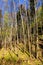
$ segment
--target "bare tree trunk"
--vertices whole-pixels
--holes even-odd
[[[1,22],[2,16],[2,11],[0,9],[0,48],[2,48],[2,20]]]
[[[29,14],[30,20],[29,26],[30,28],[30,54],[32,54],[32,37],[31,28],[31,24],[34,20],[35,10],[34,4],[34,0],[30,0],[30,16]]]

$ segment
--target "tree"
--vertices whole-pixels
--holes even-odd
[[[0,48],[2,48],[2,10],[0,10]]]
[[[9,23],[10,25],[9,21],[10,22],[9,18],[9,14],[6,12],[5,11],[4,18],[4,27],[3,36],[4,34],[3,38],[5,41],[5,49],[6,47],[9,43],[8,41],[10,37],[10,27]]]
[[[32,29],[33,31],[34,36],[31,35],[32,39],[33,42],[34,41],[33,45],[34,43],[35,45],[35,58],[38,58],[38,50],[37,52],[38,46],[38,27],[37,18],[37,14],[35,9],[35,5],[38,5],[34,2],[36,2],[36,0],[30,0],[30,16],[31,22],[35,23],[34,24],[34,28]],[[31,44],[31,50],[32,48],[32,42]],[[31,29],[31,24],[30,27]],[[35,15],[35,13],[36,13],[36,14]],[[34,39],[35,40],[33,40],[33,39]]]
[[[35,4],[34,1],[35,0],[30,0],[30,13],[31,19],[34,18],[35,10],[35,5],[33,4]]]

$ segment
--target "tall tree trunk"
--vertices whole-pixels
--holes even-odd
[[[31,54],[32,52],[32,38],[31,27],[31,22],[35,23],[32,21],[34,21],[35,9],[34,5],[35,7],[34,2],[34,0],[30,0],[30,40],[31,44],[30,42],[31,46],[30,44],[31,50]],[[33,33],[35,30],[34,28],[34,30]],[[35,43],[35,42],[34,41],[34,43]]]
[[[38,42],[38,26],[36,22],[37,20],[35,22],[35,19],[37,19],[37,17],[35,14],[36,12],[35,11],[35,7],[36,3],[35,5],[35,0],[30,0],[30,18],[32,23],[34,21],[34,31],[33,29],[34,34],[34,38],[35,50],[35,59],[37,56],[37,50],[38,44],[37,46]],[[32,51],[32,42],[31,44],[31,53]],[[31,23],[30,22],[30,24],[31,24]],[[37,31],[37,32],[36,33],[36,31]],[[32,38],[32,35],[31,36]],[[35,17],[36,17],[36,18],[35,18]]]
[[[1,23],[2,15],[2,11],[0,9],[0,48],[2,48],[2,21]]]
[[[35,12],[35,5],[34,0],[30,0],[30,13],[31,19],[34,18]]]

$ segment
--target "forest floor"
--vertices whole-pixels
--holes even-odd
[[[29,55],[24,52],[24,53],[17,47],[15,47],[15,50],[11,49],[13,50],[2,48],[0,51],[0,65],[43,65],[40,61],[31,57],[29,57]]]

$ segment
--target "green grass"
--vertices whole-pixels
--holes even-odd
[[[5,50],[3,47],[0,52],[0,60],[3,58],[7,61],[11,59],[15,61],[19,60],[18,59],[18,58],[13,52],[9,50]]]
[[[37,59],[33,61],[31,61],[29,56],[28,55],[28,51],[27,53],[23,53],[20,49],[19,51],[19,48],[16,48],[16,51],[12,51],[9,49],[2,48],[0,51],[0,65],[3,65],[3,58],[5,63],[4,65],[19,65],[19,63],[22,65],[32,65],[36,64],[34,65],[42,65],[42,63],[38,60]],[[19,56],[16,55],[17,53],[18,55]],[[27,60],[27,61],[26,62],[26,60]],[[33,63],[34,63],[34,64],[33,64]]]
[[[35,60],[35,64],[38,65],[43,65],[39,60]]]

